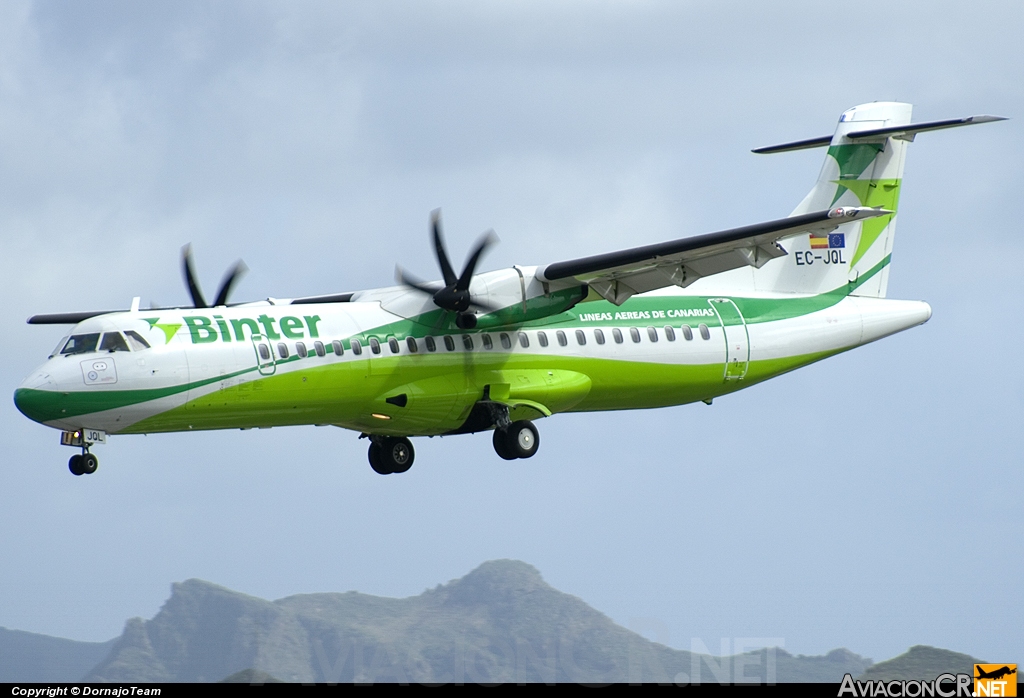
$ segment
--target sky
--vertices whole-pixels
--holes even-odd
[[[655,640],[677,647],[732,651],[755,637],[805,655],[843,647],[878,661],[925,643],[999,662],[1024,661],[1020,423],[1024,410],[1019,186],[1024,179],[1024,4],[1001,2],[721,2],[108,2],[70,3],[0,0],[0,196],[2,381],[9,395],[47,355],[66,329],[24,324],[35,313],[127,307],[137,294],[145,305],[187,303],[178,250],[191,241],[207,297],[238,257],[251,268],[232,295],[237,300],[333,293],[392,284],[396,262],[421,277],[437,278],[428,237],[430,210],[442,207],[451,255],[459,261],[480,233],[492,227],[502,239],[480,268],[542,264],[779,218],[795,208],[818,176],[823,150],[753,156],[753,147],[830,134],[842,110],[874,99],[912,102],[916,121],[998,113],[1011,121],[920,135],[909,150],[888,296],[930,302],[934,315],[928,324],[713,402],[658,410],[558,416],[541,421],[538,456],[507,463],[494,456],[489,434],[415,440],[417,464],[404,476],[376,476],[356,435],[330,426],[120,437],[94,449],[101,467],[92,477],[72,477],[58,435],[0,402],[0,425],[10,449],[0,463],[0,626],[95,642],[117,636],[129,616],[153,617],[176,581],[197,577],[266,599],[330,590],[406,597],[463,575],[487,559],[517,558],[535,565],[549,583]]]

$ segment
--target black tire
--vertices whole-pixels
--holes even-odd
[[[529,420],[519,420],[508,427],[506,443],[508,450],[517,458],[529,458],[536,454],[539,447],[539,435],[535,426]]]
[[[509,437],[507,429],[495,428],[493,435],[492,442],[495,451],[502,459],[510,461],[519,458],[512,451],[509,445]]]
[[[381,463],[393,473],[404,473],[410,469],[414,461],[415,453],[411,442],[406,437],[388,437],[381,440]]]
[[[85,472],[82,467],[82,455],[75,454],[69,459],[68,466],[71,473],[76,476],[82,476]]]
[[[98,469],[98,459],[94,454],[86,453],[81,458],[81,469],[84,474],[92,474]]]
[[[368,452],[368,459],[372,469],[377,473],[383,475],[391,474],[391,470],[387,469],[381,458],[381,448],[379,444],[375,443],[371,443]]]

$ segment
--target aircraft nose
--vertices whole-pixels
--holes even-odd
[[[42,422],[53,418],[51,406],[58,394],[56,382],[50,374],[43,370],[38,370],[27,378],[14,392],[14,402],[18,410],[33,421]]]

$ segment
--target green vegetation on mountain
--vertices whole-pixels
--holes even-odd
[[[931,680],[944,673],[964,673],[973,675],[973,665],[983,662],[968,655],[928,646],[917,645],[910,648],[907,652],[889,660],[875,664],[868,668],[861,678],[875,680],[909,680],[918,679]]]

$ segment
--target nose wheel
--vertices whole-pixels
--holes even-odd
[[[390,474],[404,473],[410,469],[414,461],[415,453],[411,441],[404,437],[371,437],[371,442],[368,452],[368,459],[372,469],[379,474],[385,475]]]
[[[523,458],[529,458],[536,454],[539,447],[539,434],[535,426],[529,420],[521,420],[504,427],[498,427],[494,430],[492,442],[496,453],[505,460],[511,460]]]
[[[95,455],[86,451],[79,455],[75,455],[70,458],[68,464],[70,472],[77,476],[94,473],[98,467],[98,459]]]

